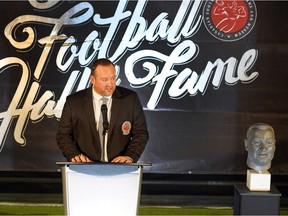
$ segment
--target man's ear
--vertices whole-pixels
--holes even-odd
[[[94,85],[95,81],[95,76],[94,78],[91,74],[90,76],[90,82],[92,86]]]
[[[246,151],[248,151],[248,140],[246,139],[245,138],[244,143]]]

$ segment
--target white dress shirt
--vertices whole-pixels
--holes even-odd
[[[104,97],[94,91],[93,87],[92,89],[93,101],[93,105],[95,117],[96,127],[97,127],[97,131],[99,131],[99,121],[101,113],[102,100],[100,100]],[[109,99],[107,101],[107,114],[108,122],[110,122],[111,113],[112,97],[113,96],[109,96],[105,98]],[[105,152],[107,152],[107,143],[108,138],[107,134],[109,133],[106,133],[105,141],[104,146],[104,147],[106,150]],[[105,155],[105,161],[108,162],[108,157],[109,156]],[[102,136],[100,136],[100,139],[102,139]]]

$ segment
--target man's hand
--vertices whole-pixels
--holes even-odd
[[[115,158],[110,162],[117,163],[132,163],[133,161],[133,159],[127,156],[119,156]]]
[[[78,155],[71,159],[71,162],[94,162],[92,161],[86,156],[82,154],[81,154],[79,155]]]

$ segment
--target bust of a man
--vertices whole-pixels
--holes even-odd
[[[258,172],[265,171],[267,171],[271,166],[271,162],[274,156],[274,153],[276,148],[275,143],[276,143],[274,131],[272,127],[270,125],[262,123],[257,123],[250,126],[247,132],[247,136],[244,142],[245,146],[245,148],[248,152],[247,162],[247,166],[252,169]]]

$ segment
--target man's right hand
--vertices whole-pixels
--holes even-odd
[[[79,155],[78,155],[71,159],[71,162],[94,162],[92,161],[86,156],[82,154],[81,154]]]

